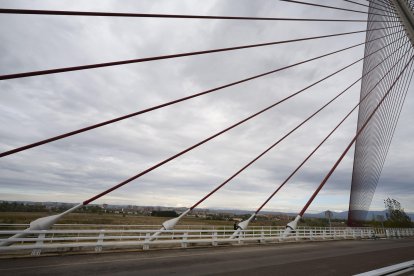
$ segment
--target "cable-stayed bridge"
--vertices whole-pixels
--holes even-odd
[[[196,193],[199,197],[178,217],[165,221],[158,229],[146,230],[131,230],[130,238],[140,240],[139,245],[148,248],[153,244],[161,244],[173,234],[182,238],[173,242],[185,247],[196,238],[201,243],[216,245],[220,242],[227,243],[234,241],[239,243],[251,240],[270,241],[281,241],[285,239],[322,239],[413,236],[412,229],[396,229],[384,230],[356,228],[364,220],[372,202],[410,85],[413,73],[414,2],[401,0],[351,1],[332,1],[321,3],[283,0],[284,5],[305,6],[310,10],[320,10],[323,15],[328,15],[330,11],[339,11],[348,15],[341,18],[323,17],[259,17],[218,15],[110,12],[40,9],[0,8],[1,17],[13,16],[21,18],[50,16],[59,19],[76,18],[142,20],[172,20],[214,22],[222,21],[255,23],[260,22],[270,22],[288,24],[339,24],[346,31],[337,31],[327,34],[317,34],[265,41],[258,43],[244,43],[227,46],[140,57],[131,56],[121,60],[111,60],[99,63],[89,63],[73,66],[51,68],[47,66],[34,70],[8,73],[0,75],[0,82],[7,86],[8,82],[16,83],[43,77],[63,76],[75,72],[81,74],[101,68],[121,68],[126,65],[140,64],[144,67],[160,61],[181,62],[190,57],[208,57],[218,54],[229,55],[254,49],[259,51],[271,47],[303,47],[306,53],[307,43],[316,42],[328,45],[337,39],[354,42],[354,35],[364,35],[366,39],[323,52],[295,61],[286,59],[286,63],[257,73],[235,78],[231,81],[153,105],[76,129],[72,129],[22,145],[5,144],[0,155],[2,161],[48,145],[113,126],[117,123],[145,116],[149,118],[155,112],[178,105],[183,109],[193,101],[207,97],[211,106],[220,104],[213,99],[226,90],[250,84],[254,87],[267,78],[284,74],[290,70],[298,70],[295,77],[301,79],[300,69],[304,66],[319,66],[342,58],[348,52],[357,49],[365,49],[362,56],[346,61],[334,70],[317,77],[311,76],[306,84],[283,94],[275,100],[267,100],[261,108],[247,112],[221,129],[214,131],[190,144],[105,189],[98,189],[95,194],[83,199],[76,205],[60,214],[36,219],[23,231],[9,232],[9,237],[2,239],[2,246],[6,251],[18,247],[17,242],[47,242],[47,234],[69,234],[52,228],[63,216],[115,193],[129,185],[140,185],[140,180],[150,173],[155,173],[164,166],[176,161],[202,147],[212,143],[247,124],[255,124],[261,117],[278,108],[284,108],[284,113],[295,109],[294,100],[305,95],[310,102],[315,89],[332,90],[332,84],[325,86],[327,82],[340,78],[348,85],[335,87],[335,93],[325,93],[313,110],[286,128],[281,126],[284,132],[268,144],[258,143],[259,150],[239,167],[204,194]],[[213,195],[226,192],[227,185],[239,178],[261,160],[280,147],[310,123],[314,129],[323,131],[322,138],[312,148],[304,150],[303,157],[261,202],[248,219],[239,223],[237,229],[207,230],[192,229],[184,231],[178,227],[181,219],[210,199]],[[313,188],[313,192],[302,206],[297,206],[299,211],[295,219],[282,229],[257,229],[248,226],[252,220],[287,187],[292,184],[294,178],[329,142],[352,116],[357,116],[356,132],[349,138],[331,163],[325,163],[326,172]],[[338,167],[354,149],[348,224],[355,228],[335,229],[297,229],[297,225]],[[327,130],[319,124],[327,109],[339,102],[356,88],[359,93],[359,99],[355,104],[347,106],[344,114],[334,119],[333,127]],[[97,236],[97,251],[116,235],[108,237],[102,232],[88,232]],[[347,72],[356,70],[357,66],[362,66],[362,70],[357,79],[348,79]],[[27,237],[33,234],[38,235],[41,239]],[[68,236],[65,241],[74,242]],[[78,234],[83,231],[71,229]],[[360,27],[353,29],[347,25]]]

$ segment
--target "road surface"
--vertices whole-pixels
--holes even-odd
[[[48,257],[34,257],[11,259],[0,259],[0,275],[4,276],[9,275],[56,275],[60,276],[71,275],[212,275],[351,275],[407,261],[414,260],[414,239],[396,239],[392,240],[359,240],[293,243],[205,248],[194,248],[174,250],[166,250],[114,253],[68,255]]]

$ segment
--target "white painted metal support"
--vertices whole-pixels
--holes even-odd
[[[30,229],[28,228],[23,231],[23,232],[16,234],[12,236],[7,240],[0,242],[0,246],[8,246],[13,244],[15,242],[10,241],[11,239],[15,239],[22,238],[28,235],[27,233],[24,233],[30,231]]]
[[[372,230],[368,230],[370,231],[370,235],[372,239],[376,239],[377,237],[375,233],[376,232]]]
[[[151,237],[151,234],[150,233],[146,233],[146,235],[143,246],[143,250],[149,250],[149,245]]]
[[[237,228],[230,237],[230,239],[233,239],[238,238],[242,230],[241,228]]]
[[[212,246],[217,246],[218,245],[217,238],[218,235],[217,232],[214,232],[212,238]]]
[[[36,247],[38,248],[34,248],[31,253],[32,256],[39,256],[41,253],[42,249],[41,249],[43,245],[44,241],[42,240],[44,239],[46,235],[45,233],[42,233],[38,235],[38,240],[36,242]]]
[[[99,234],[96,247],[95,248],[95,252],[100,252],[102,251],[103,241],[105,233],[105,230],[101,230],[101,232]]]
[[[162,225],[165,230],[173,230],[175,226],[179,221],[182,218],[186,215],[192,210],[188,209],[186,211],[181,214],[181,215],[176,218],[171,219],[164,222]]]
[[[185,232],[183,235],[182,241],[181,243],[181,247],[183,248],[187,248],[188,242],[188,232]]]
[[[83,206],[83,204],[79,204],[65,211],[60,214],[44,217],[37,219],[30,223],[30,230],[45,230],[49,229],[61,218],[65,215],[74,211],[79,208]]]
[[[152,241],[163,232],[166,230],[173,230],[176,224],[186,215],[191,211],[191,209],[187,209],[187,210],[177,217],[166,221],[162,223],[162,228],[157,232],[153,234],[150,240],[151,241]]]
[[[260,235],[260,241],[259,239],[260,243],[265,243],[266,242],[265,238],[265,234],[263,229],[262,228]]]
[[[295,219],[291,222],[286,225],[286,228],[282,236],[284,238],[286,238],[291,232],[295,232],[297,227],[297,225],[302,216],[298,215],[297,215]]]
[[[241,231],[245,230],[249,227],[248,226],[252,219],[253,220],[256,215],[256,213],[254,213],[246,220],[241,222],[237,225],[237,229],[234,232],[230,237],[230,239],[233,239],[239,236]]]
[[[279,230],[277,236],[278,236],[278,240],[279,242],[283,242],[283,232]]]
[[[410,261],[394,265],[386,267],[371,271],[355,275],[356,276],[373,276],[392,275],[412,275],[410,274],[406,274],[412,271],[414,271],[414,260],[413,260],[411,261]]]
[[[77,209],[83,206],[83,204],[81,203],[65,211],[60,214],[44,217],[35,220],[31,222],[29,228],[25,230],[27,231],[34,230],[47,230],[51,228],[60,218],[67,214],[72,212]],[[13,236],[8,239],[21,238],[27,236],[27,234],[23,232]],[[8,246],[14,243],[6,240],[1,243],[0,242],[0,246]]]
[[[244,232],[242,229],[239,233],[238,238],[237,236],[238,240],[238,244],[241,245],[245,242],[243,242],[244,238]]]
[[[163,226],[160,230],[155,233],[153,233],[149,239],[149,241],[153,241],[154,240],[162,233],[166,230]]]

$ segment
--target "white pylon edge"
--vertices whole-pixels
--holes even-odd
[[[408,2],[403,0],[392,0],[392,2],[401,21],[404,26],[405,31],[407,35],[410,40],[412,45],[414,45],[414,15]]]

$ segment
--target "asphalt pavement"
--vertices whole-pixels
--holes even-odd
[[[8,259],[0,259],[0,275],[4,276],[9,275],[15,276],[22,275],[56,275],[60,276],[71,275],[212,275],[351,275],[407,261],[414,260],[414,239],[394,239],[390,240],[359,240],[312,242],[234,246],[203,248],[194,248],[171,250],[156,250],[116,253],[86,254],[68,255],[45,257],[31,257]]]

